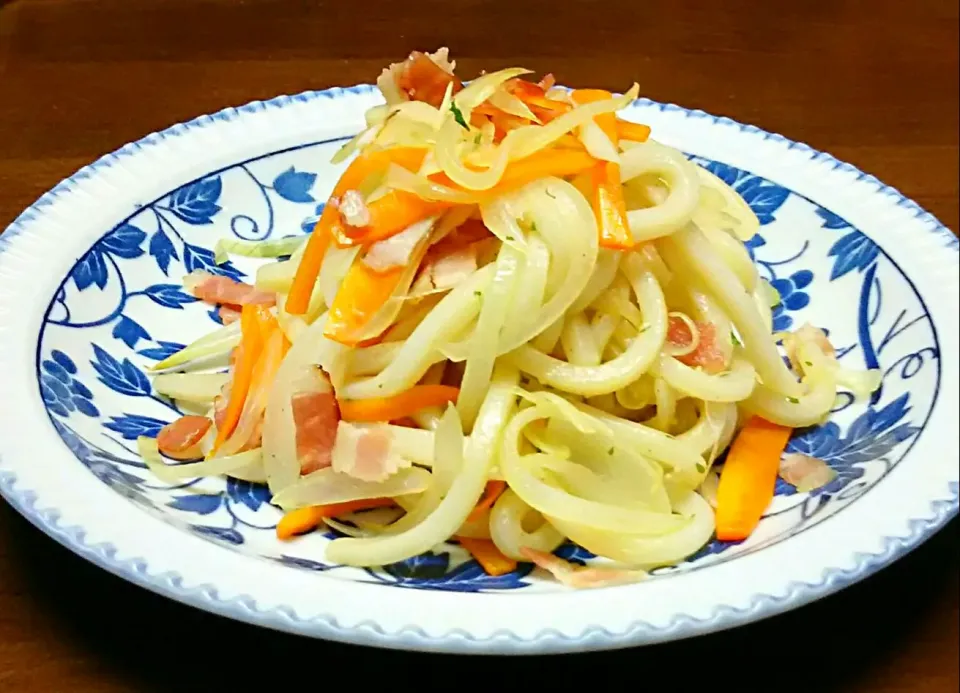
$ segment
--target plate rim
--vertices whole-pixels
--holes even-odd
[[[616,648],[684,638],[734,627],[797,608],[864,579],[915,549],[957,514],[960,491],[957,481],[948,481],[945,498],[931,499],[926,517],[909,519],[907,536],[882,536],[880,552],[856,555],[853,567],[826,569],[817,583],[791,581],[782,595],[755,594],[744,608],[719,603],[703,618],[679,612],[664,626],[636,620],[623,632],[614,633],[601,626],[589,626],[572,636],[551,628],[540,629],[531,637],[525,637],[500,629],[483,638],[454,627],[434,636],[414,623],[389,631],[371,620],[344,627],[331,613],[303,618],[284,605],[262,609],[246,594],[225,600],[214,585],[185,586],[182,576],[171,571],[152,576],[145,558],[118,559],[116,547],[108,543],[89,544],[84,528],[65,526],[57,509],[39,509],[35,491],[18,489],[16,473],[0,468],[0,493],[22,516],[62,545],[105,570],[142,587],[185,604],[237,620],[294,633],[380,647],[432,651],[494,653],[547,653]],[[189,130],[235,119],[242,115],[322,98],[333,100],[344,95],[369,95],[375,91],[373,85],[363,84],[282,96],[228,108],[150,134],[101,157],[60,182],[21,213],[0,236],[0,254],[8,251],[29,224],[44,215],[44,210],[56,197],[70,192],[79,181],[125,157]],[[871,194],[881,194],[912,213],[911,220],[923,223],[925,232],[944,238],[943,251],[960,251],[960,240],[938,219],[898,191],[852,165],[786,137],[699,110],[642,98],[631,104],[708,120],[809,154],[812,161],[821,161],[876,188]]]

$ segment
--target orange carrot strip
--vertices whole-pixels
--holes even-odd
[[[622,120],[616,118],[616,131],[619,139],[637,142],[645,142],[649,137],[651,130],[649,126]]]
[[[599,162],[592,172],[591,199],[600,235],[600,243],[601,247],[625,250],[632,248],[634,244],[629,228],[625,201],[623,196],[619,163],[612,162]],[[619,141],[616,118],[614,113],[603,113],[593,119],[616,147]],[[571,95],[576,104],[585,104],[612,98],[612,94],[606,90],[585,89],[573,91]]]
[[[416,385],[405,391],[391,397],[360,400],[349,400],[339,402],[342,420],[357,422],[378,422],[399,419],[431,406],[440,406],[456,401],[459,392],[458,388],[445,385]]]
[[[487,482],[484,492],[482,496],[474,508],[468,516],[467,521],[469,522],[478,520],[485,512],[491,508],[502,493],[506,490],[507,486],[506,482],[499,480],[492,480]]]
[[[575,103],[582,105],[599,101],[608,100],[613,98],[612,94],[608,91],[596,89],[581,89],[572,91],[571,96]],[[600,114],[594,117],[594,121],[599,126],[612,142],[616,145],[619,139],[617,131],[617,120],[614,112]]]
[[[332,518],[352,512],[395,505],[391,498],[373,498],[326,505],[309,506],[288,512],[281,519],[276,528],[277,537],[283,541],[315,529],[325,518]]]
[[[517,562],[501,553],[494,543],[489,540],[464,537],[456,537],[459,542],[481,566],[488,575],[498,576],[513,572],[517,567]]]
[[[362,262],[354,262],[342,281],[329,311],[324,333],[327,338],[349,346],[356,346],[364,340],[363,329],[393,294],[403,273],[403,268],[394,268],[384,272],[377,272]]]
[[[451,202],[425,200],[414,194],[400,190],[392,190],[366,205],[370,216],[370,223],[363,227],[352,227],[344,224],[340,229],[343,236],[353,244],[370,244],[393,236],[415,223],[452,206]]]
[[[270,315],[268,311],[260,305],[244,305],[241,314],[241,342],[233,372],[230,395],[222,425],[218,429],[214,444],[207,458],[212,457],[233,431],[239,420],[253,376],[254,370],[263,347],[262,324],[264,320],[262,314]]]
[[[596,165],[592,172],[591,202],[599,229],[601,247],[627,250],[635,246],[629,227],[625,202],[622,190],[619,164],[604,161]]]
[[[404,147],[396,147],[364,153],[355,159],[347,168],[334,188],[308,242],[294,278],[284,309],[290,314],[301,315],[305,313],[335,227],[339,225],[340,215],[336,205],[330,202],[349,190],[358,188],[372,173],[386,169],[389,164],[395,163],[409,170],[419,169],[427,150]]]
[[[535,180],[548,176],[563,177],[577,174],[592,168],[596,163],[595,159],[582,149],[551,149],[541,150],[523,158],[510,163],[498,183],[491,188],[483,192],[483,197],[496,197]],[[430,181],[458,189],[460,188],[442,172],[429,176]]]
[[[721,473],[717,496],[716,527],[717,538],[724,541],[739,541],[747,538],[757,526],[763,514],[773,498],[781,455],[791,435],[791,428],[772,423],[753,415],[738,434],[731,447]]]

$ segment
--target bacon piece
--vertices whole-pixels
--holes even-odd
[[[521,546],[519,553],[539,567],[550,572],[560,583],[573,588],[587,588],[607,586],[636,582],[645,579],[647,575],[646,571],[614,568],[610,567],[596,567],[578,566],[552,554]]]
[[[203,455],[200,444],[213,425],[212,421],[205,416],[187,415],[180,418],[162,428],[157,436],[157,444],[161,453],[170,458],[180,460],[190,460],[201,459]]]
[[[423,101],[438,108],[442,103],[448,84],[453,83],[454,94],[464,87],[462,83],[452,74],[453,64],[446,60],[446,49],[442,49],[432,56],[416,51],[412,52],[399,71],[393,72],[397,88],[411,100]]]
[[[364,481],[381,482],[402,468],[409,467],[411,463],[401,457],[393,451],[393,435],[385,425],[366,426],[362,427],[342,421],[338,427],[333,455],[333,470]]]
[[[838,475],[824,461],[804,454],[795,453],[784,456],[779,466],[779,475],[788,483],[796,487],[799,492],[808,492],[822,487],[831,482]]]
[[[337,434],[340,413],[333,387],[326,373],[317,367],[311,383],[312,389],[294,394],[291,402],[296,435],[296,448],[302,474],[307,474],[330,466],[332,462],[332,452]]]
[[[238,306],[226,304],[220,306],[218,310],[218,315],[224,326],[229,325],[240,319],[241,311]]]
[[[277,302],[274,294],[261,291],[250,285],[225,276],[213,274],[199,270],[195,270],[185,277],[184,284],[194,297],[212,304],[229,304],[235,306],[241,306],[249,304],[272,306]]]
[[[727,368],[726,360],[717,342],[716,326],[711,322],[695,321],[699,335],[699,339],[696,349],[688,353],[674,358],[691,367],[701,367],[706,373],[719,373]],[[693,336],[687,323],[681,318],[677,316],[670,316],[668,324],[667,342],[673,346],[680,348],[687,347],[692,343]]]
[[[382,241],[377,242],[370,246],[363,258],[362,262],[375,272],[384,273],[392,269],[406,266],[410,261],[414,253],[430,232],[434,224],[434,219],[427,219],[413,224],[403,231]]]

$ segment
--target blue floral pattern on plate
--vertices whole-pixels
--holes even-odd
[[[328,159],[336,143],[323,142],[275,153],[206,175],[141,208],[109,232],[79,260],[57,292],[45,320],[37,357],[37,374],[43,401],[60,437],[94,476],[149,512],[212,541],[298,569],[329,573],[333,576],[405,588],[471,592],[544,588],[530,579],[531,565],[523,564],[507,576],[490,577],[454,543],[383,569],[358,570],[323,563],[321,546],[331,537],[315,534],[291,545],[277,546],[272,533],[279,515],[263,486],[235,480],[193,480],[171,487],[151,477],[131,446],[138,435],[150,435],[181,413],[175,404],[153,392],[145,369],[209,329],[217,314],[184,292],[177,280],[190,271],[203,270],[241,279],[251,275],[257,265],[244,260],[217,265],[212,248],[218,238],[230,235],[250,241],[309,231],[322,209],[323,192],[333,184],[328,175],[314,170]],[[802,531],[839,511],[883,479],[900,460],[923,427],[935,399],[916,392],[936,392],[939,353],[929,314],[908,280],[876,244],[837,215],[771,181],[722,163],[693,158],[737,190],[758,216],[762,229],[745,244],[763,274],[780,293],[781,302],[774,312],[774,331],[789,330],[808,320],[828,329],[846,366],[884,369],[883,387],[866,402],[854,402],[849,392],[840,395],[832,420],[821,427],[796,432],[789,449],[825,459],[839,474],[828,487],[800,495],[789,485],[778,483],[776,499],[755,538],[741,545],[714,541],[682,565],[661,571],[692,570],[716,560],[731,559]],[[567,544],[559,553],[579,563],[592,558],[584,549]]]

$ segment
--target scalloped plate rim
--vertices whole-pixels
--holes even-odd
[[[292,609],[282,606],[260,609],[252,598],[242,595],[223,600],[214,585],[204,584],[184,589],[179,575],[166,573],[151,576],[147,561],[141,558],[116,559],[114,546],[107,544],[88,545],[83,528],[61,526],[59,509],[39,509],[34,491],[17,489],[17,475],[4,469],[0,458],[0,494],[36,527],[75,553],[114,574],[167,597],[224,616],[285,631],[383,647],[440,651],[505,652],[531,653],[613,648],[682,638],[732,627],[796,608],[866,578],[915,548],[955,516],[958,510],[958,483],[949,479],[943,497],[928,499],[930,516],[910,519],[908,536],[883,536],[881,552],[856,555],[853,568],[826,568],[818,584],[789,581],[782,595],[755,594],[746,608],[718,604],[706,618],[677,613],[668,625],[658,626],[636,620],[624,631],[614,633],[599,625],[591,625],[573,637],[545,627],[532,638],[523,638],[510,631],[496,630],[483,639],[455,627],[433,637],[413,623],[389,632],[370,620],[343,627],[334,616],[324,615],[301,619]],[[233,119],[239,114],[284,107],[294,102],[306,103],[320,97],[334,100],[343,95],[371,93],[370,84],[314,91],[252,103],[180,123],[124,146],[86,166],[51,189],[16,218],[0,238],[0,254],[11,249],[26,225],[44,214],[44,208],[80,180],[90,177],[97,168],[112,166],[112,161],[187,130]],[[876,194],[896,198],[896,205],[910,209],[914,219],[932,226],[924,231],[946,237],[945,251],[957,251],[957,239],[940,221],[895,189],[845,163],[802,144],[752,126],[698,111],[641,98],[632,107],[653,107],[663,112],[677,111],[689,118],[708,118],[713,124],[731,125],[743,132],[808,152],[812,157],[833,163],[835,169],[856,174],[856,182],[865,181],[877,186]]]

